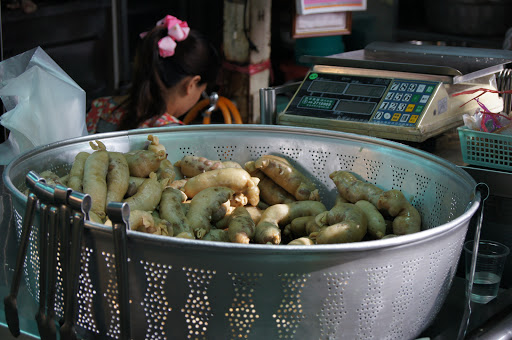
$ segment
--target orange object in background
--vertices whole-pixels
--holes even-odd
[[[235,105],[232,101],[225,97],[219,96],[217,102],[212,106],[209,98],[202,99],[187,113],[183,120],[183,124],[189,124],[196,119],[197,115],[204,110],[203,117],[203,124],[211,124],[211,114],[219,110],[220,110],[225,124],[243,124],[239,111]]]

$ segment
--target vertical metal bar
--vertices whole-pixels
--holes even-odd
[[[113,66],[113,87],[116,92],[119,88],[119,35],[118,30],[119,32],[118,15],[118,0],[112,0],[111,3],[112,32],[112,39],[113,43],[112,46],[113,60],[112,58]]]
[[[274,88],[261,88],[260,91],[260,123],[263,125],[275,125],[275,117],[277,112],[276,96],[276,92]]]
[[[107,214],[112,222],[112,227],[114,243],[115,262],[117,281],[117,287],[119,299],[120,327],[120,340],[127,340],[131,339],[130,312],[128,276],[127,260],[126,231],[128,227],[130,210],[128,203],[114,202],[110,202],[107,206]]]
[[[279,86],[266,88],[261,88],[259,92],[260,94],[260,123],[266,125],[273,125],[277,124],[277,95],[287,93],[293,93],[297,91],[302,83],[303,82],[299,81]]]
[[[128,17],[127,0],[120,0],[119,7],[120,33],[120,45],[121,43],[120,50],[121,53],[120,58],[120,87],[124,81],[129,81],[130,72],[129,51],[128,26]],[[126,75],[129,79],[124,79]]]

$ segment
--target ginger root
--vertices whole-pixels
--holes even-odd
[[[318,214],[315,218],[315,223],[321,227],[319,232],[311,234],[310,236],[315,238],[317,244],[348,243],[361,241],[367,232],[367,218],[364,212],[357,205],[350,203],[346,203],[341,200],[339,200],[331,210]]]
[[[297,201],[295,202],[282,204],[278,204],[271,206],[264,211],[259,222],[256,226],[255,238],[254,239],[256,243],[265,244],[269,243],[274,244],[280,244],[281,240],[281,231],[280,226],[285,226],[297,217],[306,216],[315,216],[322,212],[326,211],[325,205],[318,201]]]
[[[259,178],[260,180],[258,184],[258,187],[260,191],[260,198],[266,203],[270,205],[285,203],[290,203],[296,201],[295,197],[289,193],[284,189],[267,176],[260,170],[255,167],[255,161],[250,161],[246,162],[244,166],[251,176]]]
[[[298,201],[311,200],[320,200],[319,193],[314,183],[294,167],[284,158],[272,155],[263,155],[255,161],[254,166],[261,171],[289,193],[293,195]]]
[[[213,213],[219,209],[221,205],[230,200],[235,191],[227,187],[222,187],[219,186],[215,187],[209,187],[201,191],[192,198],[188,212],[186,216],[187,220],[197,239],[201,239],[211,230],[211,220]]]
[[[242,168],[241,165],[235,162],[231,161],[210,160],[204,157],[195,156],[189,155],[185,155],[181,160],[177,161],[174,165],[179,168],[182,174],[186,177],[190,178],[205,172],[208,171],[224,168]]]
[[[375,206],[368,201],[364,200],[356,201],[355,205],[359,207],[363,211],[367,218],[368,222],[368,234],[372,237],[376,239],[380,239],[384,237],[386,233],[386,223],[382,215]]]
[[[159,206],[159,213],[161,218],[169,222],[173,231],[173,235],[193,239],[195,238],[194,233],[186,218],[186,213],[183,204],[187,199],[186,195],[181,191],[172,187],[168,187],[163,190]]]
[[[257,206],[259,201],[259,189],[257,185],[260,179],[251,176],[246,170],[238,168],[223,168],[202,173],[191,178],[185,183],[183,190],[188,197],[192,198],[204,189],[211,187],[227,187],[231,189],[236,193],[241,193],[245,195],[252,206]]]
[[[157,178],[156,173],[151,173],[149,177],[145,179],[143,183],[139,187],[137,191],[134,195],[129,197],[124,200],[130,206],[130,210],[136,210],[153,211],[158,205],[160,201],[162,194],[163,189],[162,185]]]
[[[380,211],[386,211],[390,216],[394,217],[393,222],[393,234],[402,235],[418,232],[421,230],[421,217],[418,211],[409,202],[401,191],[395,189],[387,191],[382,190],[372,183],[365,182],[358,179],[352,174],[346,171],[334,171],[330,176],[337,188],[340,195],[350,202],[354,203],[361,200],[369,201],[373,205]]]
[[[230,214],[230,219],[228,225],[228,237],[229,241],[236,243],[241,243],[248,244],[253,238],[255,234],[255,223],[250,214],[245,207],[238,207]]]
[[[221,229],[217,229],[213,228],[211,229],[210,229],[208,233],[207,233],[203,236],[202,240],[214,241],[221,242],[229,242],[228,234],[227,230]]]
[[[90,144],[92,148],[96,150],[85,160],[83,182],[83,193],[91,195],[92,203],[91,211],[97,214],[102,220],[106,215],[105,209],[106,209],[107,186],[106,177],[107,177],[109,162],[109,156],[103,143],[97,141],[97,146],[91,142]]]
[[[129,166],[131,176],[140,177],[144,178],[149,176],[150,172],[157,172],[160,167],[160,163],[165,159],[166,159],[166,155],[165,151],[161,150],[156,153],[150,150],[137,150],[129,152],[124,153]]]
[[[377,208],[385,210],[392,216],[395,217],[392,224],[393,230],[393,234],[398,235],[404,235],[419,232],[421,228],[421,217],[419,213],[407,200],[401,191],[397,190],[390,190],[383,193],[379,198]]]
[[[168,225],[162,220],[158,221],[160,222],[156,224],[154,218],[151,212],[139,210],[134,210],[130,212],[129,223],[129,229],[143,232],[157,235],[170,236],[168,229]]]
[[[127,192],[129,185],[129,179],[130,177],[128,164],[123,154],[118,152],[108,152],[109,160],[108,170],[106,179],[107,187],[107,193],[106,200],[107,204],[110,202],[121,202]]]

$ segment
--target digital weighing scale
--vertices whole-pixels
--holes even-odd
[[[481,88],[496,89],[496,74],[504,70],[512,58],[512,52],[508,51],[440,46],[422,46],[394,43],[372,43],[362,50],[325,57],[305,56],[300,60],[314,65],[301,83],[284,111],[275,114],[275,124],[311,127],[349,132],[390,139],[420,142],[455,127],[463,125],[462,114],[475,112],[479,104],[474,100],[461,107],[477,94],[455,96],[451,95],[466,90]],[[498,94],[488,93],[481,97],[481,101],[491,112],[502,112],[503,100]],[[267,105],[262,103],[262,120]]]

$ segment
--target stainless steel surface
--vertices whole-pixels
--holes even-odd
[[[276,125],[277,107],[277,103],[276,96],[281,94],[288,93],[293,94],[299,87],[302,82],[295,82],[291,83],[273,87],[259,89],[260,99],[260,123],[263,125]]]
[[[366,50],[359,50],[355,51],[347,52],[324,57],[312,56],[304,55],[299,58],[300,62],[318,65],[339,66],[344,67],[363,68],[376,70],[394,71],[412,73],[420,73],[434,75],[450,76],[451,77],[461,75],[461,72],[451,67],[414,63],[410,61],[401,61],[401,58],[388,57],[383,60],[377,60],[367,56]]]
[[[302,61],[316,64],[353,67],[430,74],[450,76],[455,78],[454,84],[464,82],[501,71],[508,64],[512,61],[512,51],[491,49],[428,45],[417,45],[402,43],[374,42],[366,46],[364,50],[355,51],[324,57],[304,56]]]
[[[88,141],[100,139],[109,150],[122,152],[142,148],[149,134],[155,135],[167,149],[170,160],[175,161],[188,154],[199,155],[212,159],[234,160],[243,163],[268,153],[282,155],[298,165],[316,182],[325,206],[332,207],[336,191],[328,176],[333,170],[346,169],[359,174],[361,178],[384,188],[402,190],[420,212],[424,230],[415,234],[389,239],[348,244],[308,246],[246,245],[179,239],[127,231],[127,245],[133,338],[164,338],[171,334],[178,338],[224,338],[228,337],[265,338],[378,338],[411,339],[417,336],[431,323],[443,304],[451,286],[469,222],[479,205],[480,197],[474,191],[476,183],[469,175],[451,163],[427,153],[401,144],[369,137],[324,130],[278,126],[246,125],[242,126],[210,125],[139,130],[82,137],[34,149],[18,158],[5,169],[3,179],[12,199],[15,214],[24,210],[23,177],[29,169],[38,172],[49,169],[61,174],[68,171],[76,153],[89,149]],[[115,276],[111,227],[87,222],[80,276],[78,330],[80,336],[91,339],[101,335],[114,339],[118,334],[118,305],[113,295]],[[37,269],[37,262],[27,261],[25,283],[34,299],[32,278]],[[38,255],[37,245],[30,248],[30,258]]]
[[[474,333],[470,334],[469,333],[465,340],[508,340],[512,339],[512,304],[506,310],[495,317],[495,320],[491,320],[486,323],[480,327]]]
[[[418,64],[431,65],[456,69],[462,75],[468,77],[472,74],[481,72],[483,70],[489,70],[488,74],[495,73],[502,67],[512,61],[512,51],[508,51],[495,49],[473,48],[449,46],[425,45],[416,45],[396,43],[390,43],[376,42],[368,45],[365,49],[365,54],[369,59],[386,60],[392,60],[396,58],[404,62],[408,61],[413,64]],[[478,76],[483,76],[483,73]]]

